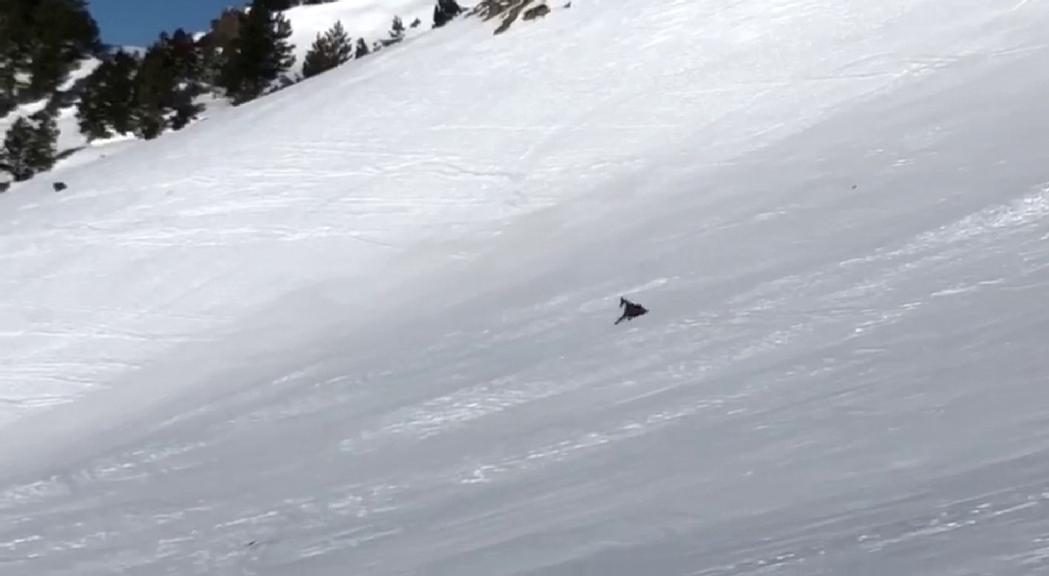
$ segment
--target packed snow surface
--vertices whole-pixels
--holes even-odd
[[[1049,572],[1049,398],[1046,394],[1049,269],[1049,164],[1046,160],[1049,5],[1028,1],[580,0],[495,38],[490,25],[464,20],[237,109],[219,111],[190,129],[61,169],[0,195],[0,574],[9,575],[301,574],[568,575],[1029,575]],[[621,294],[646,305],[650,314],[614,327]]]

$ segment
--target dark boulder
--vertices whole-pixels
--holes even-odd
[[[530,21],[540,17],[543,17],[550,13],[550,8],[545,4],[540,4],[524,12],[523,16],[523,20]]]

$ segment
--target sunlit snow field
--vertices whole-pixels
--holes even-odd
[[[580,1],[494,37],[492,23],[462,20],[242,107],[215,111],[188,130],[73,161],[0,197],[0,575],[290,574],[921,575],[1026,575],[1049,572],[1049,401],[1045,391],[1049,238],[1049,60],[1044,36],[1049,8],[1040,2],[885,0],[876,3],[784,0]],[[651,314],[614,327],[621,294],[645,304]]]

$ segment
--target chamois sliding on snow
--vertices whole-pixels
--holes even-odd
[[[627,300],[621,297],[620,302],[620,308],[624,309],[623,313],[619,319],[615,323],[616,326],[625,320],[629,321],[645,314],[649,311],[641,305]]]

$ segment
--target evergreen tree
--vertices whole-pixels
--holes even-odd
[[[171,39],[171,55],[176,73],[179,81],[173,94],[170,103],[174,114],[170,119],[169,124],[172,129],[179,130],[195,119],[202,110],[204,106],[195,103],[195,98],[205,92],[205,63],[202,51],[192,37],[180,28],[176,30]]]
[[[404,38],[406,30],[402,20],[399,16],[394,16],[389,33],[389,39],[384,42],[387,46],[401,42]]]
[[[97,52],[100,48],[99,33],[97,25],[88,12],[85,0],[37,0],[31,13],[30,30],[31,37],[22,49],[28,55],[27,70],[30,77],[23,99],[33,99],[45,97],[56,89],[61,84],[80,58],[91,52]]]
[[[210,30],[197,44],[200,60],[199,64],[202,82],[217,87],[222,87],[223,69],[230,54],[235,53],[234,43],[239,34],[242,17],[241,11],[227,8],[222,12],[221,16],[212,21]]]
[[[150,47],[143,58],[135,83],[134,108],[134,121],[136,134],[145,139],[151,139],[160,135],[166,126],[167,103],[175,89],[175,80],[168,51],[166,36],[162,36],[161,40]]]
[[[203,59],[200,49],[192,36],[179,27],[169,39],[168,43],[176,72],[180,77],[198,81],[202,75]]]
[[[304,59],[303,76],[308,78],[324,72],[342,64],[349,60],[353,55],[353,43],[340,22],[336,22],[334,26],[322,35],[319,34]]]
[[[268,9],[274,11],[283,11],[288,9],[295,5],[291,0],[265,0]]]
[[[199,80],[202,70],[202,60],[190,36],[180,29],[171,36],[164,34],[147,50],[135,81],[134,108],[133,113],[136,133],[145,139],[152,139],[161,134],[166,128],[181,129],[196,117],[201,108],[194,103],[194,98],[202,92]]]
[[[32,37],[30,30],[32,7],[26,0],[0,0],[0,115],[4,115],[14,109],[20,101],[20,92],[28,75],[26,68],[29,61],[29,49]]]
[[[370,53],[369,47],[363,38],[361,38],[357,41],[354,58],[357,59],[362,58]]]
[[[100,47],[97,26],[87,10],[85,0],[0,0],[0,111],[9,111],[17,103],[48,97],[61,83],[78,60],[87,54],[97,52]]]
[[[15,108],[18,102],[17,97],[17,90],[18,86],[16,69],[20,63],[19,47],[16,32],[15,11],[8,5],[14,0],[0,0],[0,118]]]
[[[110,58],[106,60],[85,79],[77,109],[77,117],[81,132],[90,140],[109,137],[114,133],[120,134],[132,132],[133,127],[133,113],[135,98],[135,82],[140,62],[135,56],[120,50]]]
[[[433,16],[434,22],[433,27],[437,28],[441,27],[459,15],[463,10],[455,0],[437,0],[434,10]]]
[[[56,119],[57,110],[47,108],[30,116],[30,120],[34,127],[29,156],[30,162],[36,173],[49,170],[53,167],[57,157],[57,141],[59,134]]]
[[[199,104],[195,101],[195,97],[198,93],[196,89],[191,90],[185,89],[179,89],[174,92],[171,99],[170,104],[173,113],[168,120],[168,124],[172,130],[180,130],[198,117],[199,113],[204,109],[203,105]]]
[[[6,59],[0,47],[0,117],[4,116],[13,110],[17,105],[17,90],[16,73],[13,66]]]
[[[230,53],[224,56],[224,63],[219,83],[236,105],[253,99],[264,93],[294,62],[292,47],[287,41],[292,32],[290,24],[283,15],[268,8],[266,0],[253,0],[249,11],[241,16],[241,23],[238,37],[232,43]]]
[[[22,181],[31,178],[33,174],[28,157],[28,152],[31,145],[33,134],[33,128],[30,122],[24,117],[19,117],[8,130],[5,136],[3,147],[0,151],[0,169],[9,173],[17,181]]]
[[[403,22],[399,16],[395,16],[392,22],[390,31],[388,33],[389,37],[381,40],[376,43],[376,48],[382,47],[383,48],[399,43],[404,39],[406,29]]]
[[[45,109],[27,118],[23,117],[18,118],[5,135],[3,147],[0,151],[0,168],[10,173],[17,182],[27,180],[37,173],[50,169],[55,162],[58,131],[53,112]]]

